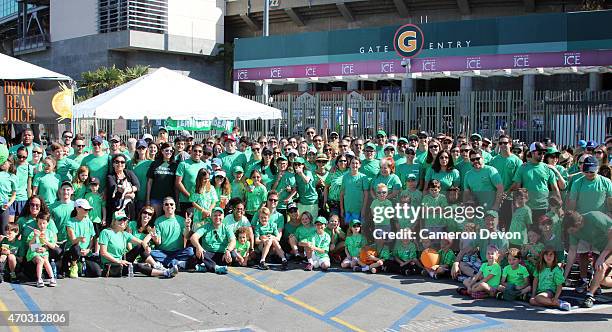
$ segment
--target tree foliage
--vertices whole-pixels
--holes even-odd
[[[82,79],[79,83],[79,94],[77,97],[77,102],[79,102],[93,97],[135,79],[147,74],[149,69],[149,66],[142,66],[128,67],[124,69],[119,69],[114,65],[111,67],[101,67],[93,71],[88,71],[81,74]]]

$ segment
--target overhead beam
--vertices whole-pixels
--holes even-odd
[[[246,13],[244,14],[240,14],[241,19],[248,25],[251,30],[255,31],[259,31],[263,28],[260,25],[256,24],[254,20],[247,14]]]
[[[337,3],[336,5],[341,14],[347,22],[351,22],[355,21],[355,18],[350,9],[344,2],[339,2],[341,3]]]
[[[305,24],[303,18],[292,8],[287,8],[283,10],[285,11],[285,12],[290,18],[297,26],[304,26]]]
[[[523,0],[526,12],[534,12],[535,10],[535,0]]]
[[[409,12],[404,0],[393,0],[393,2],[400,16],[404,18],[409,16]]]
[[[457,0],[457,4],[459,8],[460,13],[463,15],[469,15],[471,12],[468,0]]]

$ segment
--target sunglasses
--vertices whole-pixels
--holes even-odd
[[[441,156],[438,158],[442,160],[443,159],[447,160],[450,158],[447,156]]]
[[[377,138],[380,139],[384,138],[386,136],[378,135]]]
[[[428,147],[431,149],[437,149],[440,147],[437,145],[433,145]]]
[[[360,224],[356,224],[356,225],[351,226],[354,228],[359,228],[362,226]]]
[[[349,161],[345,159],[341,159],[343,160],[338,160],[338,163],[346,163]]]
[[[171,153],[174,151],[171,149],[164,149],[163,152],[166,153]]]
[[[30,207],[41,207],[41,204],[30,203],[30,205],[29,203]]]
[[[101,143],[95,142],[91,144],[93,145],[91,146],[101,146]]]
[[[253,148],[250,150],[255,151],[259,151],[262,149],[260,148]]]
[[[19,155],[17,158],[21,160],[26,159],[27,159],[27,156]]]
[[[84,145],[75,145],[79,148],[82,148],[86,146]]]
[[[507,145],[510,143],[507,141],[501,141],[497,143],[500,145]]]
[[[264,153],[263,156],[268,156],[268,157],[273,155],[273,153]]]
[[[176,204],[174,203],[164,203],[164,206],[173,206]]]
[[[600,151],[595,151],[595,154],[604,154],[604,151],[598,150]]]
[[[65,139],[71,139],[74,137],[72,136],[67,136],[69,135],[62,137]]]
[[[276,199],[270,199],[272,198],[268,199],[268,202],[277,202],[280,200]]]
[[[114,164],[124,164],[127,162],[123,161],[118,160],[114,161]]]
[[[32,151],[33,154],[42,154],[42,151]]]
[[[387,191],[378,191],[377,194],[387,194]]]
[[[454,149],[450,151],[452,152],[450,153],[460,153],[460,150],[456,149]]]
[[[471,162],[473,162],[480,161],[481,157],[476,157],[478,158],[474,157],[476,158],[470,158]]]
[[[153,216],[154,214],[154,212],[152,211],[143,211],[142,214],[144,215]]]
[[[522,150],[520,149],[515,149],[514,148],[513,153],[517,154],[522,153]]]

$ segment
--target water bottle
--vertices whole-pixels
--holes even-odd
[[[81,272],[82,276],[85,277],[86,275],[86,264],[84,256],[82,259]]]
[[[128,268],[128,276],[129,278],[133,278],[134,276],[134,271],[133,264],[131,263],[129,263]]]
[[[52,277],[56,279],[57,279],[57,267],[54,259],[52,259],[50,264],[51,266],[53,276]]]

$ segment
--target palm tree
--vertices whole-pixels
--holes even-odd
[[[114,65],[111,67],[101,67],[93,71],[82,72],[82,79],[79,83],[81,94],[77,98],[77,102],[78,102],[88,99],[105,92],[132,80],[147,74],[149,69],[149,66],[138,66],[125,68],[124,70],[120,69]]]

